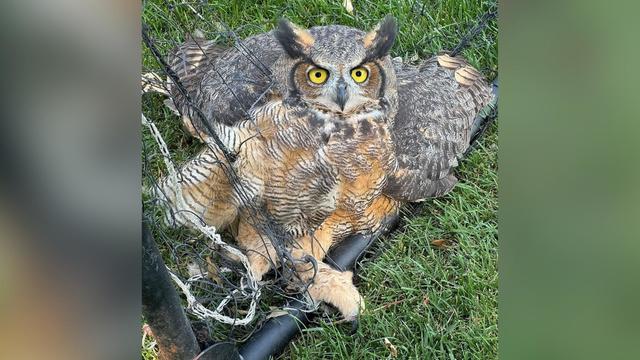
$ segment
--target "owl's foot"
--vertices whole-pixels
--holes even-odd
[[[352,280],[353,274],[351,271],[340,272],[323,263],[318,263],[318,270],[316,275],[308,289],[310,295],[315,302],[323,301],[337,308],[347,321],[355,321],[360,312],[365,308],[364,299],[354,285]]]
[[[250,269],[254,278],[259,281],[260,281],[265,274],[270,270],[272,265],[272,261],[265,255],[256,253],[249,253],[247,256],[249,261]]]
[[[254,278],[259,281],[270,270],[272,266],[277,266],[278,262],[278,258],[275,250],[270,241],[266,240],[257,232],[256,228],[249,223],[241,219],[238,225],[236,240],[242,249],[243,248],[248,259],[251,271]]]
[[[353,335],[356,334],[359,327],[359,321],[357,317],[356,319],[352,320],[351,323],[351,330],[349,334],[349,335]]]
[[[264,255],[253,252],[247,251],[246,255],[249,262],[249,269],[253,277],[258,281],[262,280],[262,277],[271,269],[272,263]],[[224,256],[233,261],[239,263],[242,261],[240,257],[228,251],[222,250]]]

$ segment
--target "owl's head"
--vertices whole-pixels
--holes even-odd
[[[388,53],[394,42],[397,32],[396,19],[387,15],[374,29],[367,33],[354,28],[337,25],[314,27],[310,29],[304,29],[286,20],[281,20],[275,34],[285,53],[278,69],[280,82],[285,85],[286,99],[294,101],[301,101],[310,108],[321,112],[346,116],[375,112],[394,113],[397,105],[396,79],[391,60]]]

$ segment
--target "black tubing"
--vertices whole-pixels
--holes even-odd
[[[247,360],[269,359],[270,356],[280,353],[288,344],[300,331],[302,327],[310,322],[312,314],[308,314],[298,309],[302,309],[304,305],[296,301],[289,301],[285,307],[290,308],[289,315],[281,316],[267,320],[260,329],[255,332],[250,338],[239,350],[242,359]]]
[[[304,306],[302,302],[296,300],[287,303],[285,308],[291,308],[288,316],[281,316],[267,320],[262,327],[253,334],[250,338],[240,349],[240,354],[244,360],[266,360],[271,356],[280,353],[296,335],[300,333],[300,329],[310,322],[314,314],[301,311]],[[394,216],[386,221],[386,223],[378,233],[370,235],[354,235],[344,240],[334,247],[324,259],[326,263],[339,270],[343,271],[353,268],[360,257],[369,246],[379,237],[394,229],[398,222],[399,216]]]
[[[470,145],[463,155],[463,158],[467,156],[470,151],[472,151],[475,144],[478,139],[481,138],[484,133],[496,118],[499,90],[498,78],[496,78],[491,85],[492,87],[492,92],[494,96],[493,100],[478,113],[472,124],[471,129]]]
[[[143,220],[142,228],[142,314],[152,330],[160,350],[159,359],[163,360],[174,359],[192,359],[199,354],[201,350],[193,333],[190,323],[186,317],[179,298],[170,278],[161,255],[149,230]]]

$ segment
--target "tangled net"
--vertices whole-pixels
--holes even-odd
[[[257,281],[252,275],[247,257],[233,244],[231,236],[205,223],[200,215],[191,210],[186,204],[179,185],[182,178],[180,165],[194,156],[203,145],[216,149],[223,155],[219,161],[236,192],[245,200],[251,199],[250,190],[245,189],[230,165],[235,154],[225,148],[213,129],[195,139],[181,128],[180,114],[165,104],[170,101],[171,87],[189,104],[191,117],[200,117],[200,123],[206,126],[216,121],[205,121],[205,115],[189,98],[179,79],[167,63],[168,56],[177,46],[196,35],[226,47],[233,47],[262,72],[264,83],[273,84],[270,71],[236,34],[252,30],[247,25],[233,30],[217,17],[213,6],[203,1],[155,1],[145,1],[143,12],[143,62],[142,67],[143,109],[141,118],[143,127],[143,213],[163,256],[171,277],[183,296],[187,312],[191,317],[199,339],[203,344],[210,344],[214,339],[241,342],[245,341],[265,318],[282,314],[282,310],[265,304],[283,304],[289,299],[306,298],[306,311],[314,311],[317,307],[306,294],[306,289],[287,287],[297,275],[293,270],[295,262],[286,248],[293,240],[276,226],[265,209],[250,206],[246,209],[254,226],[274,245],[280,266],[264,281]],[[251,103],[235,97],[246,115],[257,100]],[[159,184],[161,177],[173,194],[171,203]],[[459,51],[470,42],[471,35],[462,41],[455,51]],[[496,13],[488,13],[481,19],[485,23]],[[201,62],[212,62],[203,50],[204,58]],[[482,28],[479,24],[471,33],[478,33]],[[272,88],[267,86],[265,94]]]
[[[171,277],[184,296],[187,313],[194,318],[194,327],[202,329],[198,339],[205,343],[213,338],[242,341],[247,339],[262,319],[281,314],[283,309],[268,308],[260,301],[266,291],[271,303],[284,303],[285,299],[306,298],[307,311],[314,311],[317,307],[306,294],[306,290],[284,289],[296,275],[293,269],[295,261],[285,246],[293,241],[271,221],[269,213],[262,208],[248,206],[246,210],[254,226],[274,245],[280,266],[273,276],[259,282],[253,277],[246,255],[230,242],[230,236],[205,223],[202,217],[187,206],[179,185],[182,178],[180,165],[196,154],[201,142],[223,154],[219,161],[239,197],[247,200],[251,198],[250,191],[245,189],[230,165],[235,155],[220,140],[213,129],[195,139],[180,129],[181,121],[175,117],[181,114],[165,105],[173,87],[189,105],[191,115],[205,119],[203,112],[191,102],[185,88],[165,60],[173,49],[194,34],[227,46],[233,46],[255,66],[262,69],[267,82],[272,83],[270,72],[234,32],[222,22],[206,20],[202,14],[209,6],[201,2],[166,3],[164,8],[155,3],[146,3],[143,15],[143,40],[145,44],[142,77],[143,111],[141,118],[143,127],[143,214],[159,246]],[[162,28],[154,29],[147,24],[155,16],[161,16]],[[236,98],[247,114],[253,104]],[[201,62],[212,62],[202,51],[205,57]],[[169,197],[164,189],[173,193]]]

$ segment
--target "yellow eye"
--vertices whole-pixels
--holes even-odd
[[[356,83],[362,83],[367,80],[368,76],[368,70],[363,67],[358,67],[351,70],[351,76]]]
[[[315,84],[322,84],[327,81],[328,75],[329,75],[327,70],[320,68],[312,68],[308,73],[308,80]]]

